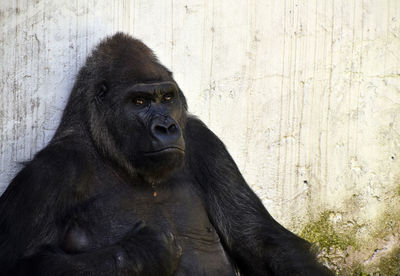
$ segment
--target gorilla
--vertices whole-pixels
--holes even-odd
[[[14,178],[0,199],[0,275],[226,275],[331,275],[328,269],[317,262],[310,244],[287,230],[272,218],[254,192],[250,189],[224,145],[200,120],[189,113],[185,97],[168,69],[161,64],[151,50],[142,42],[123,33],[118,33],[100,42],[79,72],[56,133],[47,146],[35,155]]]

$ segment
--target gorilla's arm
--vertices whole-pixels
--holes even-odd
[[[31,275],[35,276],[74,275],[149,275],[153,276],[164,275],[172,275],[176,266],[177,259],[171,260],[170,256],[173,249],[169,248],[173,242],[170,237],[157,235],[150,229],[145,226],[140,229],[133,229],[131,234],[120,242],[110,246],[76,254],[68,254],[56,247],[52,246],[45,246],[38,250],[36,254],[22,259],[16,263],[14,267],[5,273],[5,275]]]
[[[189,118],[186,127],[186,138],[188,153],[187,159],[190,167],[198,183],[202,188],[205,202],[211,221],[217,229],[228,252],[244,275],[331,275],[327,269],[316,262],[314,257],[310,251],[310,244],[287,230],[272,218],[265,208],[260,200],[249,187],[243,178],[236,165],[223,144],[202,122],[194,118]]]
[[[38,154],[13,180],[0,199],[0,275],[136,275],[142,273],[146,275],[160,275],[160,271],[166,274],[171,273],[173,262],[170,257],[173,251],[171,237],[157,234],[147,227],[139,223],[119,242],[104,248],[96,249],[76,254],[70,254],[64,251],[61,246],[66,230],[66,221],[71,210],[89,197],[93,175],[89,162],[83,154],[75,150],[67,150],[63,147],[57,146],[50,146]],[[74,147],[80,148],[75,142],[70,144]]]

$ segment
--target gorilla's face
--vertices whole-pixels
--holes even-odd
[[[105,101],[109,103],[106,123],[118,149],[139,174],[147,178],[154,179],[161,179],[168,175],[183,163],[185,151],[185,144],[183,134],[183,130],[186,119],[186,113],[183,107],[178,88],[174,82],[170,81],[165,81],[161,82],[153,82],[139,83],[111,88],[108,94],[109,99]]]

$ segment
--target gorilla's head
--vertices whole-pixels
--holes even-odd
[[[133,175],[140,176],[149,181],[157,181],[166,177],[175,169],[181,166],[184,159],[185,147],[183,132],[185,126],[187,106],[185,98],[172,76],[171,72],[161,65],[151,50],[140,41],[121,33],[117,34],[104,40],[97,46],[80,71],[62,120],[59,131],[75,124],[74,119],[84,121],[87,133],[100,153]],[[80,114],[78,118],[75,114]]]

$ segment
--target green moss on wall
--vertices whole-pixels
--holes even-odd
[[[341,220],[341,213],[330,211],[323,212],[317,220],[307,223],[301,231],[300,236],[309,241],[318,245],[323,253],[320,257],[332,269],[337,271],[338,275],[359,276],[400,276],[400,247],[394,243],[391,251],[382,256],[378,256],[371,261],[372,256],[377,248],[387,248],[389,239],[388,237],[396,238],[392,233],[398,233],[399,225],[398,226],[399,213],[397,208],[392,208],[390,212],[388,211],[382,214],[379,225],[381,225],[368,240],[357,240],[357,233],[361,226],[354,223],[350,224]],[[347,260],[348,255],[357,251],[361,259],[351,261]]]
[[[319,247],[328,249],[335,248],[339,248],[344,251],[349,246],[357,247],[355,236],[356,231],[355,227],[344,233],[337,232],[332,221],[331,217],[336,214],[332,211],[326,211],[321,214],[318,220],[311,222],[307,223],[300,233],[300,236],[309,241],[315,243],[319,245]]]
[[[381,273],[381,275],[389,276],[392,275],[400,275],[400,248],[394,249],[391,253],[384,257],[382,257],[378,265],[379,270]]]

